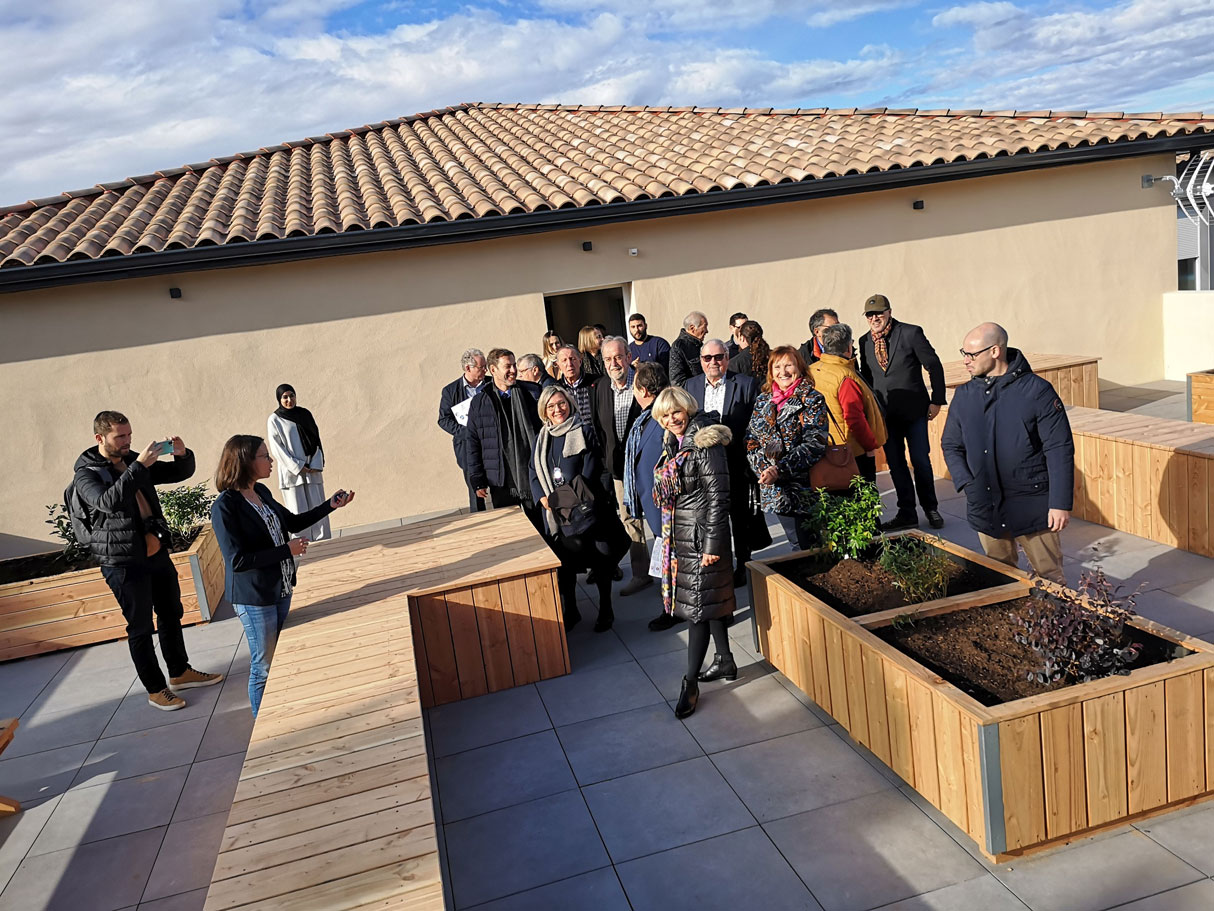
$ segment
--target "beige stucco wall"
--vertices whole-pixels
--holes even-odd
[[[91,444],[90,419],[102,407],[124,410],[132,420],[138,445],[176,431],[199,455],[198,479],[211,477],[222,441],[235,432],[263,433],[277,383],[292,382],[319,422],[326,444],[328,484],[357,488],[359,500],[334,518],[340,527],[467,504],[448,438],[435,424],[440,387],[458,375],[458,353],[468,346],[506,345],[520,354],[538,349],[544,326],[543,293],[631,282],[633,306],[648,315],[652,332],[672,337],[688,309],[707,312],[714,335],[739,308],[761,321],[772,344],[804,341],[808,314],[826,305],[860,328],[862,301],[876,290],[888,294],[899,318],[921,324],[947,360],[969,327],[988,318],[1005,323],[1014,343],[1032,350],[1101,355],[1101,375],[1123,384],[1158,379],[1163,372],[1162,295],[1175,285],[1174,211],[1166,191],[1140,190],[1140,175],[1168,169],[1167,155],[894,191],[451,246],[85,285],[0,296],[0,383],[5,407],[0,456],[8,469],[0,489],[0,557],[46,549],[45,504],[59,500],[77,454]],[[168,287],[181,287],[183,299],[169,300]],[[593,253],[581,252],[582,240],[594,241]]]
[[[1214,291],[1174,291],[1163,296],[1164,336],[1164,379],[1184,381],[1188,373],[1214,369]]]

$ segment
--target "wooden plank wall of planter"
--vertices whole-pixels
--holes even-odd
[[[120,609],[98,567],[49,577],[0,585],[0,662],[71,647],[125,638],[125,623]],[[188,551],[170,555],[178,571],[184,610],[182,624],[191,625],[209,621],[213,610],[224,596],[224,561],[211,528],[207,524]]]
[[[1214,796],[1214,646],[1141,619],[1135,624],[1196,652],[1171,662],[989,709],[870,632],[892,622],[894,613],[927,616],[997,602],[987,597],[961,596],[903,610],[848,619],[777,573],[783,558],[749,564],[760,649],[765,657],[863,744],[973,839],[989,858],[999,860],[1106,826]],[[975,563],[992,565],[984,556],[945,542],[945,548]],[[1029,587],[1021,573],[1021,595]]]
[[[1214,492],[1214,426],[1145,416],[1072,407],[1068,411],[1075,442],[1076,485],[1073,515],[1079,518],[1214,558],[1212,499]]]
[[[1214,369],[1200,372],[1187,374],[1187,383],[1189,396],[1188,415],[1190,421],[1207,424],[1214,424]]]

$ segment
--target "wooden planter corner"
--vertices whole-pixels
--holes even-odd
[[[1190,421],[1208,424],[1214,424],[1214,370],[1209,370],[1187,374],[1188,398],[1188,417]]]
[[[0,585],[0,662],[77,646],[125,638],[125,619],[98,567],[46,577]],[[209,621],[224,592],[224,562],[209,523],[203,528],[189,550],[170,555],[178,571],[183,609],[182,625],[191,625]]]
[[[778,573],[783,558],[749,563],[757,641],[762,654],[850,733],[975,841],[986,856],[997,861],[1102,828],[1214,796],[1214,646],[1138,617],[1132,625],[1193,651],[1191,655],[1131,672],[988,708],[869,631],[892,623],[892,613],[923,617],[1017,598],[1028,592],[1027,576],[1014,570],[1023,584],[993,600],[984,592],[857,618],[847,618]],[[994,563],[984,556],[944,541],[946,549],[981,565]]]

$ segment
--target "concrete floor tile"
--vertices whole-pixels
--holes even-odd
[[[190,769],[172,818],[173,822],[230,811],[244,761],[244,753],[237,753],[223,757],[195,762]]]
[[[25,756],[0,760],[0,793],[20,801],[43,799],[57,795],[68,789],[93,747],[93,743],[82,743]],[[16,733],[20,737],[20,727]]]
[[[1206,879],[1172,890],[1144,898],[1118,907],[1117,911],[1207,911],[1214,906],[1214,880]]]
[[[1178,631],[1192,635],[1199,635],[1214,629],[1214,602],[1209,602],[1204,608],[1160,589],[1141,592],[1136,599],[1137,613],[1148,618]]]
[[[740,746],[822,726],[822,722],[770,674],[732,688],[714,688],[707,684],[700,687],[700,698],[696,712],[683,722],[705,751],[710,754]]]
[[[10,879],[38,837],[62,796],[58,795],[45,800],[25,802],[21,813],[0,818],[0,894],[3,892]]]
[[[766,911],[817,911],[821,907],[759,826],[752,827],[621,864],[617,870],[634,911],[701,911],[706,908],[759,909]]]
[[[613,631],[602,633],[595,633],[592,624],[582,623],[567,636],[570,656],[570,666],[575,672],[584,671],[632,660],[632,655]]]
[[[214,621],[185,628],[184,633],[185,641],[192,665],[201,670],[205,670],[195,660],[195,654],[223,646],[235,646],[244,636],[243,624],[238,617],[233,616],[227,619]]]
[[[203,911],[207,896],[208,888],[200,889],[156,900],[142,902],[138,907],[138,911]]]
[[[138,902],[164,837],[165,829],[157,827],[49,854],[26,857],[0,896],[0,911],[113,911],[129,907]]]
[[[816,717],[823,725],[836,725],[837,723],[828,713],[790,680],[778,671],[773,669],[771,677],[777,681]]]
[[[229,814],[226,810],[212,815],[173,823],[165,834],[162,847],[147,882],[143,895],[143,901],[152,900],[209,887]]]
[[[125,697],[136,678],[134,669],[127,653],[125,664],[109,667],[92,667],[90,662],[70,660],[29,707],[25,714],[42,713],[59,713],[108,704],[113,705]]]
[[[1148,589],[1175,587],[1183,583],[1207,581],[1214,576],[1214,560],[1160,544],[1152,544],[1151,546],[1105,556],[1100,554],[1084,555],[1081,563],[1086,568],[1102,567],[1107,576],[1126,585],[1128,591],[1142,585]]]
[[[1214,609],[1214,568],[1211,569],[1211,577],[1164,585],[1164,590],[1185,602],[1207,609]]]
[[[216,710],[207,723],[206,730],[195,757],[195,762],[235,754],[244,754],[247,750],[254,724],[254,720],[247,704],[243,707],[221,712]]]
[[[72,790],[63,795],[39,837],[30,850],[29,855],[46,854],[84,844],[134,832],[168,825],[187,777],[188,765],[143,776]]]
[[[142,731],[106,738],[97,742],[73,782],[73,787],[87,787],[104,782],[143,775],[156,771],[187,765],[193,762],[207,724],[207,719],[201,718]],[[148,712],[158,711],[148,706]]]
[[[678,698],[683,678],[687,671],[687,654],[685,649],[639,659],[638,663],[660,692],[663,698],[669,700]],[[722,681],[701,684],[702,691],[714,691],[737,687],[771,673],[773,668],[744,647],[731,642],[731,649],[739,671],[738,681]],[[714,647],[710,644],[708,653],[700,669],[705,671],[714,659]]]
[[[753,817],[707,758],[700,757],[583,788],[583,794],[613,861],[618,863],[754,825]]]
[[[551,884],[476,906],[474,911],[570,911],[574,909],[584,909],[596,911],[632,911],[613,867],[605,867],[600,869],[568,878]]]
[[[537,691],[532,684],[428,709],[426,713],[432,737],[433,756],[440,757],[552,728],[552,724]]]
[[[884,791],[765,824],[765,830],[827,911],[876,907],[978,877],[984,873],[983,868],[897,790]]]
[[[818,728],[714,754],[713,763],[757,819],[765,822],[848,800],[893,787],[892,783],[875,770],[830,728]]]
[[[102,739],[198,719],[209,719],[219,696],[221,684],[186,690],[179,695],[187,702],[184,708],[172,712],[159,710],[149,706],[147,691],[140,685],[136,684],[120,704],[102,733]]]
[[[1153,840],[1208,876],[1214,876],[1214,806],[1207,804],[1159,816],[1139,823],[1135,827]]]
[[[617,620],[613,630],[634,657],[638,659],[673,651],[685,651],[687,647],[687,623],[679,623],[669,629],[657,632],[648,629],[648,623],[661,613],[660,601],[650,615],[636,619]]]
[[[251,716],[251,706],[248,690],[249,673],[245,672],[230,673],[220,685],[219,690],[219,695],[214,708],[216,713],[232,710],[242,710]]]
[[[572,674],[540,682],[536,686],[554,726],[561,726],[630,709],[662,702],[662,695],[634,661]]]
[[[609,858],[582,797],[576,790],[566,792],[447,825],[445,831],[455,907],[461,909],[565,879],[606,866]]]
[[[879,911],[977,911],[1027,911],[1027,907],[996,879],[989,875],[949,886],[883,906]]]
[[[555,733],[549,730],[441,758],[436,761],[437,783],[441,796],[441,820],[448,823],[576,788],[577,784]]]
[[[5,663],[2,670],[3,687],[0,693],[0,718],[21,717],[33,702],[60,671],[70,658],[70,653],[65,651],[48,655],[36,656]]]
[[[583,786],[703,755],[701,748],[665,703],[661,703],[557,728],[556,732],[579,784]]]
[[[117,709],[120,701],[114,700],[109,702],[60,712],[33,711],[21,719],[15,737],[3,754],[6,759],[97,740]]]
[[[1090,841],[996,867],[993,872],[1008,888],[1035,911],[1100,911],[1201,879],[1201,873],[1140,832],[1132,829],[1110,838]]]

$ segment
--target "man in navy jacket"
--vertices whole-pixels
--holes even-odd
[[[967,334],[962,352],[967,369],[974,378],[955,391],[943,433],[942,450],[957,490],[966,493],[968,519],[989,556],[1013,566],[1018,564],[1017,544],[1024,549],[1034,573],[1065,585],[1059,532],[1067,526],[1073,503],[1074,445],[1066,410],[1051,383],[1034,374],[1021,351],[1008,347],[1006,330],[994,323],[984,323]]]
[[[462,376],[442,388],[437,424],[452,437],[456,461],[461,471],[465,473],[466,420],[462,423],[454,416],[453,409],[485,388],[486,360],[483,352],[475,348],[469,348],[461,355]],[[485,509],[484,500],[476,495],[475,490],[464,476],[468,489],[470,511],[481,511]]]

